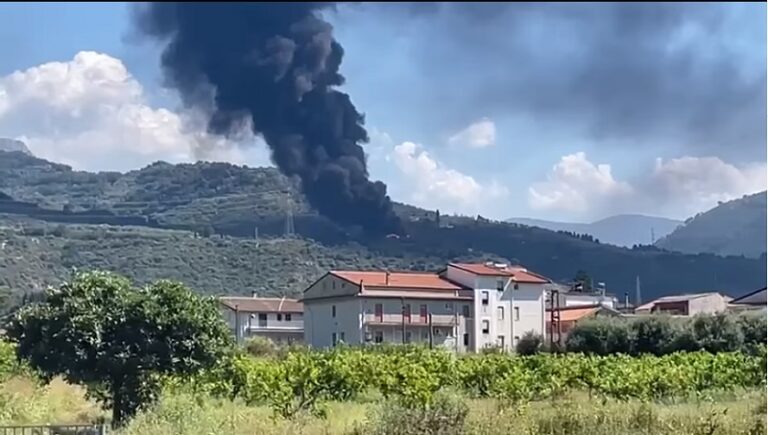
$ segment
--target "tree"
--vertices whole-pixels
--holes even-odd
[[[583,270],[578,270],[576,276],[574,279],[576,285],[581,287],[580,291],[585,292],[590,292],[592,289],[592,281],[591,277],[587,273],[587,272]]]
[[[48,380],[60,374],[69,382],[83,384],[90,395],[112,409],[112,425],[121,426],[141,408],[153,402],[158,396],[163,378],[170,376],[186,377],[215,366],[226,354],[232,343],[227,326],[221,318],[215,300],[198,296],[179,283],[160,281],[143,288],[134,288],[125,278],[106,272],[77,273],[71,283],[46,291],[46,301],[23,308],[9,324],[8,336],[18,344],[18,356],[26,360]]]
[[[531,331],[527,331],[520,339],[516,347],[516,352],[521,355],[532,355],[540,352],[542,348],[543,340],[542,336]]]

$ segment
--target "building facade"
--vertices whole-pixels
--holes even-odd
[[[234,297],[223,297],[219,299],[222,314],[237,341],[240,342],[249,337],[259,336],[267,338],[278,344],[287,344],[304,341],[304,316],[302,303],[294,299],[282,298]]]
[[[491,263],[479,264],[452,263],[439,273],[331,271],[307,288],[304,293],[305,342],[314,347],[330,347],[338,344],[415,343],[429,344],[458,352],[476,352],[487,347],[500,347],[510,351],[526,331],[544,334],[545,292],[550,280],[523,268]]]
[[[662,297],[637,307],[634,314],[664,314],[680,316],[693,316],[697,314],[711,314],[726,311],[728,304],[733,299],[716,292],[668,296]]]

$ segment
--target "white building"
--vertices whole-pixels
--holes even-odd
[[[635,310],[635,314],[665,314],[685,316],[692,316],[702,313],[711,314],[726,311],[728,304],[733,298],[714,292],[709,292],[705,293],[665,296],[639,306]]]
[[[459,352],[477,351],[485,347],[500,346],[509,350],[527,330],[543,335],[545,324],[545,291],[551,280],[522,268],[499,264],[452,264],[438,273],[363,271],[330,271],[304,291],[305,342],[315,347],[331,347],[342,341],[349,344],[384,343],[429,343]]]
[[[236,297],[223,297],[219,299],[222,313],[238,343],[248,337],[259,336],[266,337],[277,343],[285,343],[302,342],[304,333],[303,308],[302,303],[294,299],[279,298]]]

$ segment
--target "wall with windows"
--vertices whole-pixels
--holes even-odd
[[[360,300],[363,313],[363,336],[367,335],[372,343],[382,342],[389,343],[413,343],[428,344],[430,339],[429,317],[432,316],[432,342],[434,346],[443,346],[456,351],[465,352],[471,343],[471,332],[467,328],[467,317],[472,315],[472,300],[456,300],[410,299],[365,297]]]
[[[321,300],[304,300],[304,341],[313,347],[325,348],[334,346],[341,341],[350,344],[359,344],[363,343],[362,328],[362,312],[360,299],[350,297],[348,298],[332,298]]]

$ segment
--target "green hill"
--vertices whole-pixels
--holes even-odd
[[[174,164],[158,163],[128,173],[86,173],[19,153],[0,153],[0,191],[11,197],[0,202],[0,235],[0,283],[15,292],[32,291],[66,278],[73,267],[112,269],[143,282],[162,277],[180,279],[200,291],[219,294],[246,294],[253,290],[266,294],[296,294],[329,268],[377,268],[435,270],[452,260],[480,261],[489,259],[518,262],[555,279],[567,281],[584,269],[596,280],[606,282],[609,292],[634,294],[635,279],[640,275],[645,298],[687,291],[718,290],[733,294],[765,285],[766,265],[764,260],[673,253],[647,246],[625,249],[539,228],[458,216],[447,216],[397,203],[396,210],[403,217],[408,237],[396,238],[371,238],[340,227],[312,212],[297,191],[295,183],[270,168],[251,168],[221,163]],[[296,236],[284,239],[287,208],[293,211]],[[253,237],[258,228],[258,245]]]
[[[742,198],[722,203],[707,212],[701,213],[686,221],[684,225],[657,242],[657,246],[665,249],[687,253],[709,253],[721,255],[743,255],[747,257],[758,258],[766,252],[766,212],[767,204],[765,191],[751,195],[746,195]]]

